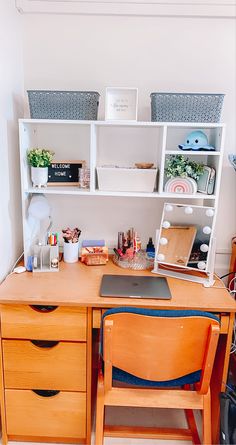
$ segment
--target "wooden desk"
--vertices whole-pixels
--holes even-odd
[[[86,362],[84,362],[86,377],[86,387],[75,387],[75,400],[78,395],[86,394],[86,408],[81,408],[84,424],[81,428],[83,441],[90,445],[91,411],[91,374],[92,326],[98,327],[100,323],[100,314],[102,309],[121,306],[145,307],[165,309],[193,309],[213,312],[221,315],[221,333],[215,363],[211,386],[212,390],[212,415],[213,443],[218,443],[219,423],[219,392],[224,390],[227,377],[230,349],[236,304],[225,288],[205,288],[200,284],[168,278],[168,282],[172,295],[172,300],[149,300],[117,298],[100,298],[99,293],[101,278],[103,274],[151,275],[149,271],[135,271],[120,269],[110,261],[107,266],[86,266],[80,263],[72,264],[60,263],[60,273],[27,273],[9,276],[0,287],[1,319],[2,330],[1,345],[1,373],[1,400],[3,439],[3,445],[9,439],[50,441],[75,442],[77,437],[65,437],[66,431],[62,432],[61,437],[54,437],[52,433],[43,432],[44,425],[40,426],[40,418],[36,429],[41,434],[13,434],[9,429],[10,422],[8,418],[11,414],[6,406],[6,402],[14,409],[14,401],[10,397],[12,385],[6,386],[14,369],[7,361],[11,353],[6,349],[13,340],[23,347],[23,340],[57,340],[66,345],[73,344],[78,347],[82,342],[86,347]],[[51,323],[44,323],[45,317],[32,309],[33,318],[29,318],[27,314],[31,313],[27,305],[45,305],[60,306],[53,314],[57,314],[57,321],[53,315],[47,318],[54,317]],[[19,386],[15,386],[17,393],[21,392],[25,395],[27,391],[27,379],[22,383],[21,379]],[[60,388],[56,387],[55,379],[51,378],[52,389],[59,389],[66,390],[68,383],[60,383]],[[37,317],[41,317],[42,321],[40,326],[36,325]],[[79,333],[74,334],[73,327],[79,326]],[[60,310],[63,315],[58,334],[58,328],[60,321]],[[218,279],[215,286],[223,286]],[[20,406],[20,410],[24,413],[24,406]],[[19,405],[23,403],[20,399]]]

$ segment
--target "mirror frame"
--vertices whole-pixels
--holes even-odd
[[[190,281],[199,282],[203,284],[207,287],[214,285],[214,274],[215,252],[215,237],[216,211],[215,207],[207,206],[202,206],[189,204],[185,204],[165,202],[163,208],[162,216],[161,220],[160,227],[156,232],[156,244],[155,242],[156,249],[153,273],[157,273],[163,275],[170,276]],[[166,218],[166,209],[165,211],[167,205],[170,205],[174,207],[184,207],[182,208],[190,207],[198,209],[210,209],[214,211],[214,214],[212,218],[211,233],[209,241],[209,248],[207,256],[206,267],[204,270],[202,270],[189,266],[176,265],[175,263],[167,263],[167,262],[158,260],[158,255],[160,243],[161,233],[163,225],[163,222]],[[191,275],[190,272],[194,272],[194,275]],[[174,225],[179,225],[176,221]],[[186,222],[186,227],[188,224]]]

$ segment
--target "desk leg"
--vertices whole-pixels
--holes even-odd
[[[2,339],[0,336],[0,401],[1,415],[1,419],[2,439],[2,445],[6,445],[8,443],[8,439],[6,427],[6,421],[5,402],[5,392],[4,388],[3,371],[3,360],[2,343]]]
[[[91,308],[87,308],[87,321],[88,319],[87,326],[87,427],[86,444],[90,445],[91,443],[91,395],[92,373],[92,312]]]
[[[219,398],[220,392],[225,391],[225,385],[227,381],[228,370],[230,354],[230,350],[232,339],[233,328],[234,322],[234,316],[233,312],[230,316],[229,322],[228,333],[220,335],[212,374],[211,383],[212,410],[212,444],[219,444],[220,422],[220,403]]]
[[[236,275],[236,237],[233,237],[232,242],[232,250],[230,262],[229,272],[235,272]],[[232,280],[233,276],[233,274],[230,274],[228,280],[228,288],[231,280]],[[233,288],[234,288],[234,286],[230,287]]]

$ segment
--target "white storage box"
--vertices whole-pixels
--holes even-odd
[[[102,167],[97,167],[98,185],[99,190],[104,191],[113,191],[136,192],[153,192],[156,184],[157,169],[140,169],[136,168]]]

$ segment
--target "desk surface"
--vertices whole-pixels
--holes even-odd
[[[140,307],[192,309],[209,310],[223,312],[236,312],[236,303],[225,288],[220,289],[215,287],[208,288],[204,288],[202,284],[193,283],[173,278],[167,278],[172,295],[172,300],[167,300],[112,298],[103,298],[99,296],[99,292],[102,274],[146,275],[153,275],[148,271],[139,271],[125,270],[114,265],[110,259],[106,266],[87,266],[81,263],[67,264],[63,262],[60,263],[60,271],[57,273],[27,273],[9,275],[0,287],[0,303],[15,304],[40,304],[55,305],[78,306],[110,308],[124,305]],[[222,287],[222,282],[217,279],[215,286]]]

